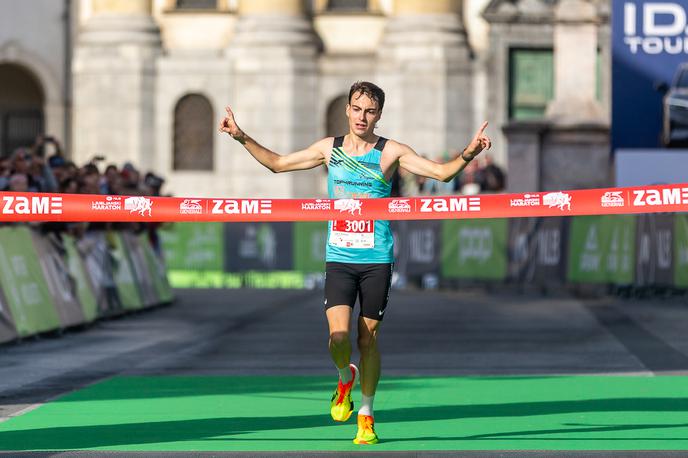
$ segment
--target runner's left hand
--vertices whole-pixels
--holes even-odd
[[[484,132],[488,125],[488,121],[485,121],[478,130],[473,138],[469,144],[465,149],[464,154],[467,159],[472,159],[485,149],[489,149],[491,146],[491,140]]]

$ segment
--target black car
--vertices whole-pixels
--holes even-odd
[[[672,83],[670,87],[666,85],[660,85],[660,89],[666,91],[663,101],[663,119],[662,142],[667,146],[683,145],[688,144],[688,63],[683,63],[677,69]]]

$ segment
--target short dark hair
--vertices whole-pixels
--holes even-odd
[[[351,105],[352,96],[357,93],[367,96],[376,102],[377,102],[379,110],[382,110],[384,105],[385,99],[385,94],[383,90],[379,87],[371,82],[363,81],[357,81],[350,88],[348,101]]]

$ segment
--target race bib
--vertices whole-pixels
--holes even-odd
[[[332,221],[332,229],[330,233],[329,244],[333,246],[344,248],[374,248],[374,221],[353,220]]]

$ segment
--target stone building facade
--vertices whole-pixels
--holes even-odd
[[[538,142],[558,128],[575,133],[592,127],[598,142],[605,143],[609,108],[609,32],[605,1],[537,0],[76,0],[42,0],[67,17],[59,36],[68,37],[66,57],[49,62],[60,54],[48,48],[44,58],[15,58],[46,46],[30,36],[14,40],[0,35],[0,81],[4,64],[18,65],[32,75],[46,96],[41,101],[44,130],[66,139],[74,161],[84,162],[99,154],[118,164],[129,161],[167,177],[168,189],[177,195],[255,197],[321,197],[326,189],[323,169],[275,176],[255,162],[238,144],[216,133],[226,105],[231,105],[242,128],[266,146],[283,153],[298,150],[325,136],[345,133],[346,124],[343,112],[349,87],[356,80],[373,80],[386,90],[387,101],[378,132],[413,146],[418,152],[432,158],[445,158],[450,150],[463,147],[483,119],[489,119],[495,161],[505,167],[516,189],[549,187],[553,178],[541,179],[546,170],[555,170]],[[586,93],[559,68],[579,64],[586,55]],[[563,152],[580,143],[574,134],[546,140]],[[567,16],[567,12],[582,9],[589,13],[585,18]],[[580,106],[566,97],[590,94]],[[576,37],[586,37],[587,54],[576,44]],[[52,82],[47,74],[67,76]],[[567,113],[582,113],[582,117],[572,119]],[[536,164],[537,174],[526,164]]]
[[[0,2],[0,155],[10,154],[15,148],[32,144],[38,132],[50,132],[69,144],[71,131],[71,77],[70,64],[76,26],[73,4],[67,0],[31,0],[18,2]]]

